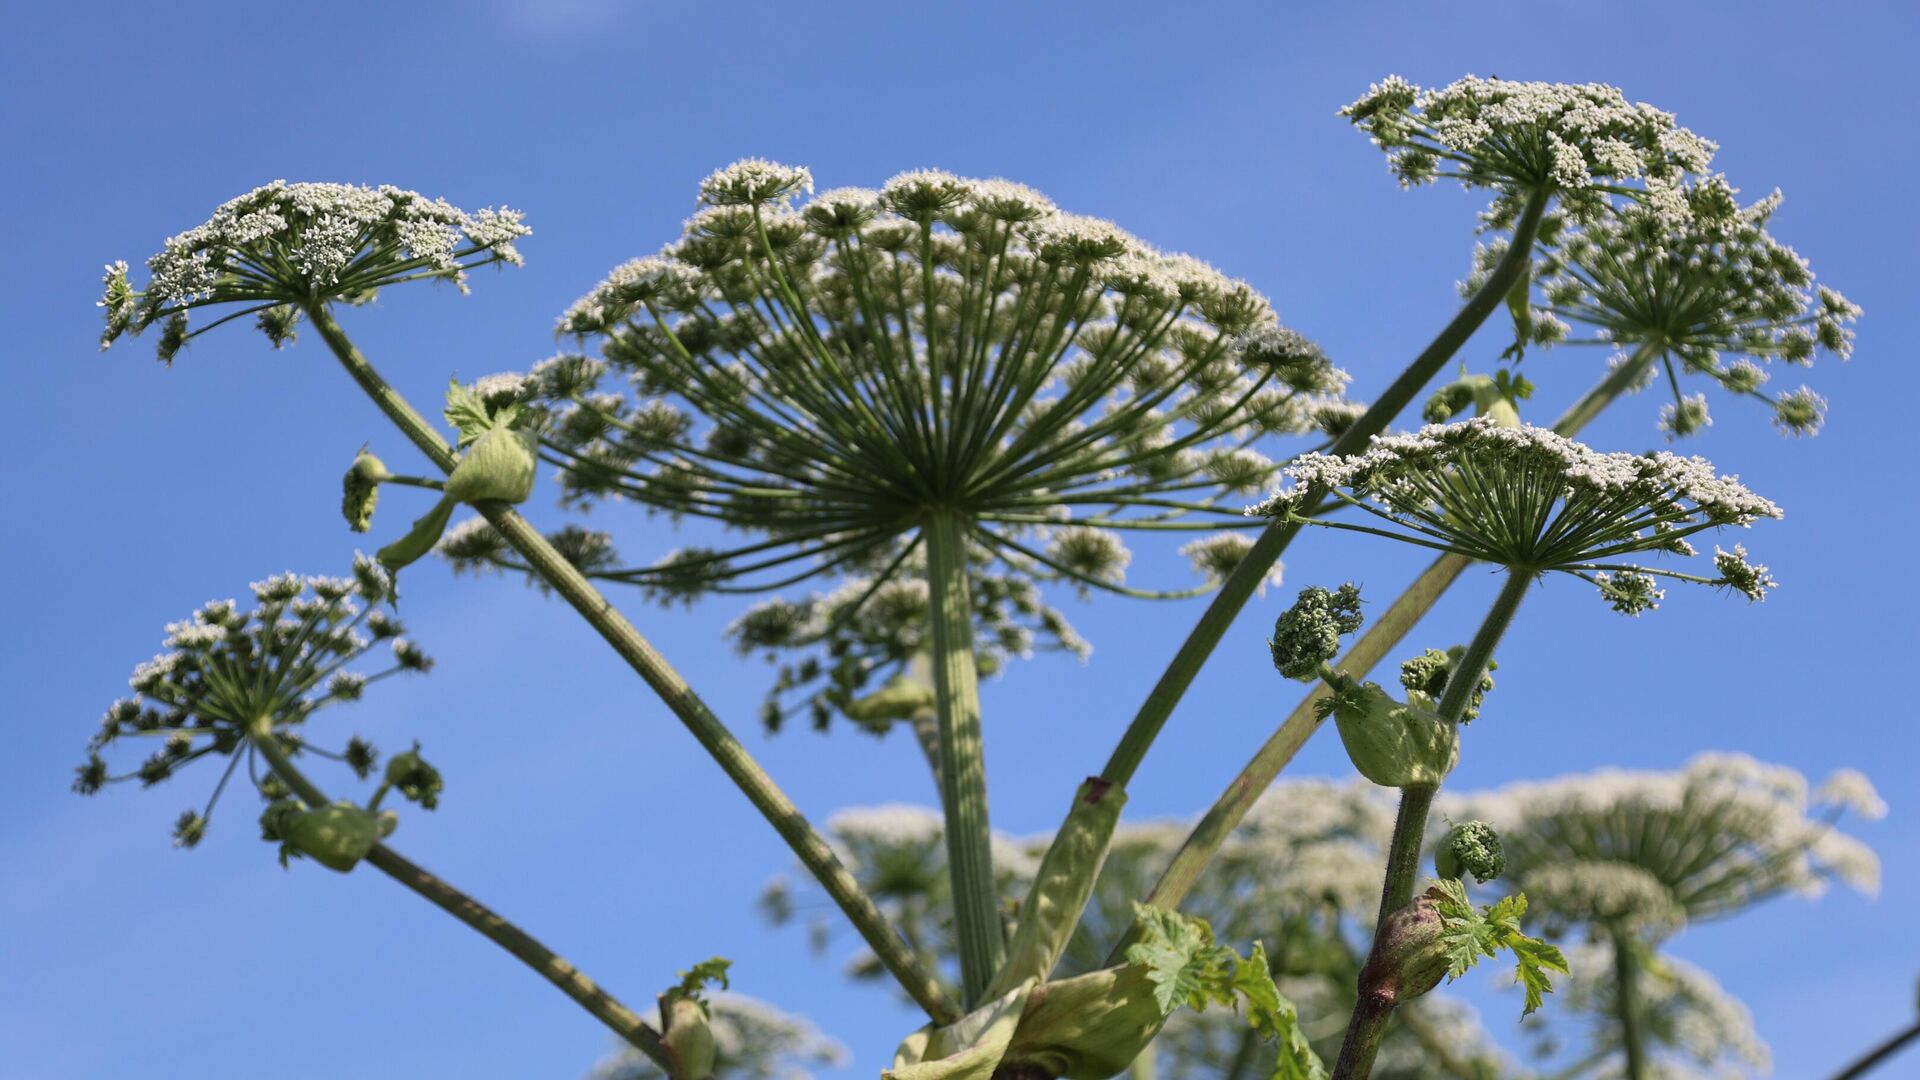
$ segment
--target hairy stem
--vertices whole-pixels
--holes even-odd
[[[634,1012],[559,955],[491,909],[380,843],[376,843],[366,857],[366,861],[489,939],[558,988],[627,1043],[639,1050],[664,1070],[669,1065],[659,1035]],[[266,722],[249,731],[249,741],[277,776],[310,808],[330,806],[331,800],[294,765]]]
[[[1916,1022],[1874,1047],[1834,1076],[1831,1080],[1854,1080],[1881,1064],[1910,1043],[1920,1040],[1920,1022]]]
[[[563,597],[662,699],[777,832],[838,905],[903,989],[938,1023],[948,1023],[960,1015],[935,978],[887,922],[883,914],[800,811],[679,674],[613,605],[531,525],[506,503],[486,502],[475,506],[551,589]],[[457,460],[451,447],[433,426],[379,375],[321,304],[305,309],[313,326],[352,377],[392,421],[442,472],[450,472]]]
[[[968,1006],[977,1004],[1004,958],[1004,940],[992,862],[972,618],[967,575],[966,524],[949,510],[930,511],[924,527],[931,615],[931,641],[939,752],[939,776],[945,819],[945,833],[964,996]]]
[[[1276,518],[1224,582],[1122,736],[1100,776],[1125,788],[1162,727],[1224,634],[1302,526],[1297,522]],[[1549,197],[1545,189],[1532,193],[1515,227],[1510,246],[1483,283],[1449,323],[1380,396],[1329,448],[1328,454],[1345,455],[1361,451],[1423,389],[1502,302],[1516,281],[1529,269],[1534,239]]]
[[[1478,630],[1449,675],[1436,711],[1444,723],[1459,725],[1498,645],[1532,583],[1534,574],[1524,569],[1508,569],[1505,583]],[[1403,788],[1383,878],[1382,898],[1376,922],[1375,949],[1380,946],[1387,917],[1410,904],[1417,879],[1427,820],[1438,785],[1417,785]],[[1397,1003],[1362,984],[1333,1080],[1362,1080],[1369,1075],[1386,1022]]]
[[[1641,1023],[1638,985],[1639,961],[1634,951],[1636,945],[1620,928],[1614,928],[1612,935],[1614,948],[1615,1004],[1625,1058],[1624,1080],[1646,1080],[1648,1075],[1644,1034]]]
[[[1318,681],[1237,775],[1193,829],[1145,899],[1145,903],[1161,909],[1174,909],[1182,902],[1216,852],[1262,794],[1320,725],[1315,703],[1331,691]],[[1332,666],[1355,679],[1362,679],[1395,649],[1467,568],[1471,560],[1450,553],[1435,560]],[[1662,352],[1658,343],[1643,345],[1577,401],[1552,425],[1555,433],[1571,438],[1632,387]],[[1116,963],[1138,933],[1131,928],[1108,959]]]

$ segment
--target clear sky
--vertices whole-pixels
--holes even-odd
[[[470,207],[506,203],[528,212],[525,270],[477,275],[473,295],[406,287],[345,316],[350,333],[408,394],[430,403],[448,378],[523,367],[553,351],[552,318],[615,264],[673,239],[706,172],[748,154],[811,165],[822,185],[872,185],[913,166],[1010,177],[1252,282],[1373,393],[1440,327],[1469,258],[1477,199],[1446,188],[1399,192],[1379,156],[1333,112],[1389,72],[1434,85],[1463,74],[1614,83],[1723,145],[1717,164],[1751,197],[1785,189],[1775,231],[1867,310],[1854,360],[1809,374],[1833,410],[1817,440],[1783,440],[1760,411],[1715,398],[1716,423],[1693,447],[1787,507],[1788,516],[1743,538],[1784,584],[1763,606],[1694,589],[1637,621],[1614,616],[1576,583],[1553,584],[1530,599],[1453,784],[1464,788],[1608,765],[1670,768],[1703,749],[1738,749],[1811,772],[1860,766],[1893,805],[1886,822],[1859,828],[1886,864],[1882,895],[1782,901],[1675,942],[1751,1005],[1783,1077],[1813,1076],[1911,1017],[1920,957],[1920,790],[1912,688],[1915,497],[1900,473],[1911,428],[1915,140],[1909,68],[1920,20],[1902,3],[1331,5],[1314,14],[1278,4],[672,4],[582,0],[475,0],[471,4],[14,4],[0,40],[0,198],[13,257],[0,261],[9,400],[4,651],[8,751],[0,757],[0,1074],[16,1077],[573,1077],[609,1045],[595,1022],[484,942],[376,874],[279,869],[237,801],[193,853],[171,850],[167,826],[212,777],[78,800],[66,788],[96,718],[173,618],[275,571],[342,572],[356,543],[337,518],[338,473],[366,440],[398,467],[410,452],[312,339],[279,354],[239,326],[198,341],[167,371],[144,341],[96,353],[99,264],[144,257],[227,198],[273,178],[397,183]],[[851,986],[795,932],[766,929],[750,902],[789,857],[670,716],[567,609],[510,580],[456,578],[432,564],[414,572],[405,614],[440,668],[370,695],[353,724],[389,747],[419,736],[449,779],[438,815],[409,814],[397,846],[536,931],[637,1005],[695,959],[733,956],[738,989],[806,1013],[855,1051],[846,1075],[872,1076],[912,1021],[878,986]],[[1051,828],[1080,776],[1094,769],[1200,607],[1107,600],[1067,608],[1097,645],[1090,664],[1040,658],[985,687],[994,824],[1019,833]],[[735,605],[642,609],[636,619],[808,811],[933,796],[909,743],[799,731],[767,740],[751,718],[770,671],[718,644]],[[1262,658],[1276,597],[1236,625],[1134,784],[1129,815],[1194,814],[1297,697]],[[1384,601],[1422,562],[1388,545],[1311,536],[1288,556],[1291,585],[1357,578]],[[1543,418],[1598,377],[1596,351],[1529,355]],[[1590,432],[1606,450],[1652,447],[1657,399],[1629,399]],[[1437,645],[1464,638],[1492,589],[1470,574],[1419,637]],[[636,557],[675,547],[667,526],[619,517]],[[1300,775],[1347,773],[1336,740],[1319,738],[1294,765]],[[1490,329],[1462,355],[1485,369],[1503,344]],[[1141,576],[1183,574],[1162,553],[1135,563]],[[1493,1030],[1511,1036],[1511,996],[1487,1010]],[[547,487],[529,509],[555,521]]]

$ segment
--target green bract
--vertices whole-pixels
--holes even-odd
[[[1398,702],[1373,682],[1342,686],[1315,704],[1322,716],[1333,716],[1350,760],[1365,778],[1383,787],[1437,787],[1458,761],[1459,741],[1457,725],[1424,708]]]

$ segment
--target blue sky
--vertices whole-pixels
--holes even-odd
[[[1399,192],[1377,154],[1333,112],[1388,72],[1433,85],[1463,74],[1614,83],[1723,145],[1717,164],[1750,196],[1786,190],[1775,231],[1867,310],[1854,360],[1810,373],[1833,412],[1819,439],[1785,441],[1758,410],[1723,401],[1695,448],[1787,507],[1788,518],[1744,538],[1785,586],[1759,607],[1694,589],[1638,621],[1618,618],[1572,583],[1539,591],[1501,657],[1500,689],[1452,782],[1466,788],[1611,764],[1665,769],[1705,749],[1739,749],[1816,774],[1847,764],[1869,772],[1893,808],[1886,822],[1858,827],[1886,864],[1882,895],[1777,902],[1731,923],[1691,930],[1675,944],[1751,1005],[1783,1076],[1815,1075],[1910,1018],[1920,958],[1920,804],[1911,688],[1914,498],[1896,471],[1911,418],[1915,145],[1906,71],[1920,21],[1902,4],[1355,5],[1301,13],[1273,4],[692,5],[480,0],[470,4],[17,5],[0,45],[0,196],[15,257],[0,260],[13,454],[0,556],[14,612],[4,627],[10,746],[0,766],[0,1072],[22,1078],[277,1076],[575,1076],[608,1046],[594,1022],[482,941],[377,875],[279,869],[237,802],[196,852],[172,851],[166,828],[211,777],[81,801],[66,786],[96,717],[174,617],[274,571],[339,572],[356,544],[337,519],[337,475],[361,442],[405,462],[403,444],[311,339],[279,354],[242,329],[203,338],[166,371],[144,342],[96,353],[99,264],[140,259],[226,198],[273,178],[399,183],[469,207],[506,203],[528,212],[527,268],[477,277],[473,296],[410,287],[346,316],[349,332],[407,394],[429,403],[445,380],[523,366],[552,352],[551,319],[614,264],[673,238],[702,175],[742,155],[808,163],[823,185],[873,184],[912,166],[1009,177],[1251,281],[1372,393],[1451,313],[1479,201],[1449,188]],[[708,954],[735,957],[737,988],[804,1012],[855,1050],[847,1075],[872,1075],[911,1020],[878,987],[849,985],[794,932],[766,929],[750,901],[788,856],[667,713],[566,609],[511,581],[461,579],[434,565],[414,572],[405,614],[440,666],[429,678],[381,687],[352,720],[388,747],[419,736],[450,780],[441,812],[409,815],[397,846],[534,930],[636,1004]],[[1104,601],[1069,609],[1096,644],[1093,660],[1022,663],[984,690],[995,824],[1020,833],[1052,827],[1077,778],[1094,769],[1199,608]],[[636,619],[808,811],[932,796],[909,743],[796,731],[766,740],[751,719],[770,672],[717,644],[732,605],[680,612],[635,607]],[[1247,610],[1132,787],[1130,815],[1193,814],[1295,699],[1261,658],[1276,599]],[[1407,552],[1311,536],[1287,558],[1291,585],[1357,578],[1384,600],[1421,565]],[[1546,418],[1597,377],[1595,352],[1571,349],[1526,360]],[[1629,399],[1590,431],[1607,450],[1653,446],[1656,398]],[[1471,575],[1419,635],[1435,644],[1462,639],[1493,590]],[[1336,741],[1321,737],[1294,764],[1298,775],[1346,774]],[[633,555],[675,547],[665,525],[628,520]],[[1490,329],[1462,355],[1484,369],[1503,344]],[[1486,1015],[1508,1034],[1512,999],[1499,996]]]

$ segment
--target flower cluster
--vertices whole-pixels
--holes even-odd
[[[1391,529],[1304,518],[1312,524],[1374,533],[1530,573],[1567,572],[1592,582],[1621,611],[1643,610],[1659,597],[1646,580],[1649,576],[1737,588],[1756,599],[1771,582],[1764,569],[1745,565],[1744,555],[1715,557],[1719,576],[1711,578],[1609,561],[1633,553],[1695,554],[1684,538],[1698,532],[1782,516],[1779,508],[1697,457],[1597,452],[1543,428],[1503,426],[1485,417],[1461,423],[1428,426],[1414,433],[1377,438],[1366,452],[1351,456],[1305,455],[1284,471],[1292,485],[1246,511],[1251,515],[1300,517],[1325,495],[1386,521]]]
[[[111,704],[88,746],[88,758],[76,771],[74,791],[91,795],[106,785],[136,780],[145,788],[161,783],[201,758],[226,759],[225,769],[203,810],[183,812],[175,825],[175,844],[188,848],[201,841],[216,803],[241,764],[264,798],[278,800],[263,820],[270,838],[294,842],[270,824],[301,808],[284,781],[255,759],[262,740],[273,740],[268,760],[310,754],[345,763],[361,780],[370,777],[380,760],[373,744],[355,736],[338,751],[325,750],[308,739],[307,722],[318,710],[358,700],[370,684],[398,673],[428,671],[433,661],[408,639],[388,607],[392,581],[376,563],[361,557],[347,578],[278,575],[251,585],[255,606],[248,612],[232,600],[209,601],[186,619],[166,625],[166,651],[136,668],[129,683],[134,695]],[[439,774],[418,757],[417,749],[389,760],[384,783],[431,809],[440,789]],[[115,745],[145,741],[157,747],[131,772],[113,774],[105,756]],[[369,673],[357,667],[375,656],[379,645],[389,654],[385,665]]]
[[[1509,219],[1520,198],[1533,191],[1552,190],[1576,218],[1590,218],[1604,211],[1610,194],[1628,194],[1669,215],[1683,218],[1688,207],[1676,192],[1685,174],[1705,171],[1718,146],[1675,124],[1673,115],[1640,103],[1629,103],[1617,88],[1601,84],[1567,84],[1486,79],[1469,75],[1441,89],[1424,90],[1397,76],[1388,78],[1340,111],[1386,153],[1391,167],[1406,187],[1454,177],[1467,187],[1490,188],[1500,193],[1493,218]]]
[[[1691,210],[1682,220],[1633,203],[1569,232],[1543,255],[1536,270],[1543,300],[1530,317],[1539,325],[1575,323],[1596,329],[1597,336],[1584,342],[1628,349],[1650,345],[1660,349],[1674,395],[1662,424],[1674,437],[1691,434],[1710,424],[1705,397],[1680,393],[1680,374],[1708,377],[1731,394],[1770,401],[1777,425],[1790,434],[1812,434],[1820,428],[1826,402],[1805,386],[1770,398],[1762,388],[1769,378],[1765,363],[1811,364],[1818,349],[1845,360],[1851,353],[1854,323],[1862,310],[1832,289],[1817,285],[1805,259],[1770,235],[1766,226],[1781,200],[1778,192],[1742,209],[1724,178],[1711,177],[1687,185],[1678,193]],[[1482,273],[1498,252],[1482,252]]]
[[[1483,818],[1498,827],[1507,853],[1508,874],[1532,899],[1536,913],[1580,924],[1618,918],[1655,928],[1724,916],[1783,892],[1817,893],[1832,879],[1870,893],[1878,887],[1878,863],[1870,848],[1834,827],[1845,812],[1876,819],[1886,808],[1859,773],[1843,770],[1815,791],[1798,771],[1735,754],[1708,754],[1671,773],[1608,770],[1542,782],[1524,783],[1452,801],[1448,813]]]
[[[132,288],[124,261],[108,265],[101,302],[107,324],[100,343],[104,349],[121,335],[164,322],[158,355],[168,362],[187,340],[224,322],[250,315],[277,346],[291,340],[303,307],[335,301],[365,302],[380,288],[408,280],[434,278],[463,283],[466,270],[492,263],[521,263],[514,241],[530,232],[518,212],[502,208],[467,213],[445,202],[393,187],[275,181],[220,206],[206,223],[170,238],[162,251],[148,259],[149,281],[144,291]],[[189,330],[187,312],[198,307],[240,303],[246,307],[197,330]]]
[[[955,515],[973,543],[1016,576],[1145,596],[1124,584],[1126,529],[1238,529],[1222,498],[1270,484],[1277,464],[1252,445],[1265,437],[1319,431],[1347,380],[1309,341],[1281,327],[1264,297],[1189,256],[1162,254],[1108,222],[1064,213],[1026,186],[923,170],[899,175],[878,190],[838,188],[795,203],[813,184],[806,170],[752,160],[720,170],[701,185],[701,208],[676,244],[620,267],[560,318],[562,333],[599,339],[601,358],[560,355],[531,372],[548,415],[543,438],[574,504],[621,497],[670,514],[717,522],[757,537],[735,548],[604,574],[645,586],[670,577],[694,590],[773,590],[806,578],[899,561],[873,577],[899,574],[929,512]]]

